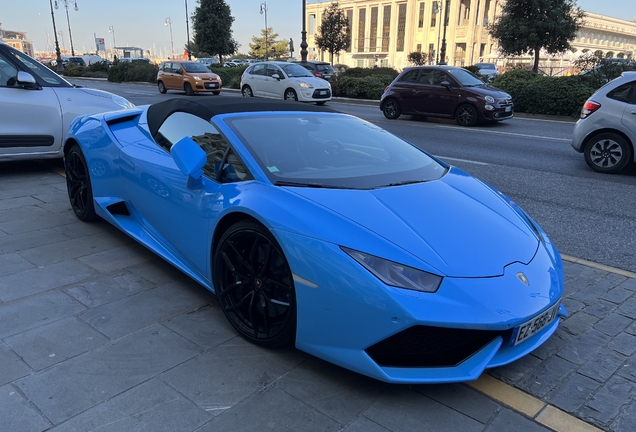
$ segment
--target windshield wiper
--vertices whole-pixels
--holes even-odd
[[[280,186],[287,186],[302,187],[323,188],[336,188],[336,186],[327,185],[318,183],[303,183],[299,182],[281,181],[276,181],[273,185]]]
[[[380,186],[378,188],[385,187],[400,186],[405,185],[419,183],[425,182],[425,180],[405,180],[405,181],[390,183],[386,185]]]

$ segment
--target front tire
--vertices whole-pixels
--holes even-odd
[[[165,94],[167,91],[167,90],[163,82],[161,81],[159,81],[158,84],[158,89],[161,94]]]
[[[185,83],[184,88],[185,93],[189,96],[193,96],[194,95],[194,91],[190,83]]]
[[[394,99],[388,99],[383,103],[382,109],[384,116],[388,119],[397,119],[401,114],[401,109],[398,101]]]
[[[72,209],[75,214],[81,221],[88,222],[96,220],[98,218],[95,211],[92,190],[88,168],[83,154],[79,145],[74,144],[66,156],[65,161],[65,170],[68,195]]]
[[[297,94],[294,89],[288,88],[290,89],[285,90],[284,97],[285,101],[286,100],[298,101],[298,97]]]
[[[253,220],[243,220],[231,226],[222,236],[215,251],[213,264],[214,284],[219,303],[225,315],[235,329],[248,341],[265,347],[276,347],[290,344],[295,340],[296,328],[296,302],[293,276],[282,250],[273,236],[265,227]]]
[[[253,93],[251,87],[248,85],[244,85],[242,89],[242,96],[245,97],[253,97]]]
[[[213,91],[213,93],[212,91],[213,95],[217,96],[222,92],[218,91]]]
[[[632,149],[628,142],[620,135],[613,133],[601,133],[591,138],[587,143],[584,150],[585,160],[589,167],[595,171],[603,173],[617,173],[624,169],[632,159]]]
[[[458,107],[456,111],[455,118],[458,125],[463,126],[470,127],[474,126],[477,122],[478,114],[476,109],[471,105],[467,104],[463,104]]]

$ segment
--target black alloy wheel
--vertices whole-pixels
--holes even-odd
[[[81,220],[85,222],[93,221],[97,219],[94,206],[92,190],[89,173],[86,162],[79,145],[76,144],[72,146],[65,159],[65,169],[67,189],[70,202],[72,209],[77,217]]]
[[[393,99],[388,99],[383,103],[382,109],[384,116],[388,119],[397,119],[401,114],[401,109],[399,104],[397,100]]]
[[[469,127],[474,126],[477,122],[477,111],[472,105],[466,104],[458,106],[455,117],[457,123],[461,126],[465,126]]]
[[[184,88],[184,92],[185,90],[186,95],[190,96],[194,95],[194,91],[190,83],[185,83]]]
[[[159,81],[158,84],[158,89],[160,93],[164,94],[168,91],[167,90],[163,82],[161,81]]]
[[[276,347],[292,343],[295,339],[296,327],[296,310],[295,289],[292,274],[286,259],[280,247],[270,232],[260,224],[252,220],[245,220],[236,223],[223,234],[216,249],[213,263],[215,291],[220,305],[231,324],[244,338],[258,345],[269,347]]]
[[[632,158],[632,149],[628,142],[621,136],[615,133],[601,133],[590,139],[587,143],[584,149],[584,157],[589,167],[598,172],[605,173],[617,173],[625,168]]]
[[[288,88],[290,89],[285,90],[284,97],[285,100],[299,101],[296,93],[294,89]]]

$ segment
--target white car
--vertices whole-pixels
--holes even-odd
[[[135,107],[128,100],[114,94],[94,89],[75,87],[41,63],[8,45],[0,42],[0,160],[59,158],[63,157],[62,145],[70,124],[77,116]]]
[[[331,100],[332,95],[330,83],[323,79],[315,77],[311,72],[296,63],[280,62],[271,61],[252,64],[246,69],[241,78],[241,89],[243,97],[250,97],[254,96],[308,102],[316,102],[319,106]]]

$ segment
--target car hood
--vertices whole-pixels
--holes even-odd
[[[475,87],[463,87],[466,89],[476,93],[482,96],[491,96],[497,99],[508,99],[512,97],[507,93],[502,90],[492,86],[485,84]]]
[[[449,173],[439,180],[422,183],[371,190],[345,190],[302,188],[293,188],[295,192],[363,226],[421,259],[444,275],[454,277],[490,277],[503,275],[505,266],[515,262],[529,263],[537,251],[538,239],[529,226],[502,196],[471,176],[454,167]]]
[[[220,77],[218,75],[214,73],[197,72],[195,73],[190,73],[187,75],[192,76],[198,76],[202,78],[217,79]]]
[[[306,82],[312,85],[317,88],[327,88],[330,86],[328,82],[326,80],[313,76],[309,77],[292,77],[291,79],[295,80],[297,82],[302,82],[300,81]]]

